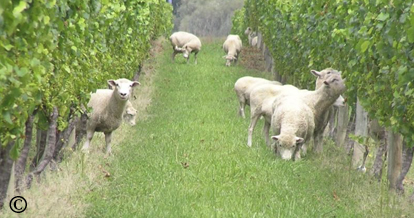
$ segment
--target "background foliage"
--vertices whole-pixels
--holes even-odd
[[[235,10],[240,8],[244,5],[242,0],[226,0],[228,1],[214,0],[207,1],[199,0],[179,0],[180,4],[177,11],[174,23],[175,25],[175,31],[181,30],[190,32],[198,36],[227,36],[230,32],[231,26],[232,24],[231,19]]]
[[[65,129],[70,109],[77,108],[88,101],[89,93],[95,89],[105,87],[107,79],[131,78],[137,70],[139,65],[147,56],[150,45],[150,40],[162,34],[169,34],[172,27],[172,6],[161,0],[140,0],[124,1],[92,0],[88,1],[78,0],[27,0],[13,1],[7,0],[0,3],[0,108],[2,119],[0,119],[1,144],[4,145],[13,140],[18,142],[14,150],[18,150],[20,138],[24,138],[24,124],[28,117],[34,110],[38,111],[37,122],[39,126],[47,127],[48,117],[53,106],[59,107],[59,129]]]
[[[378,119],[380,123],[404,135],[407,140],[414,140],[414,103],[414,86],[413,81],[414,77],[413,54],[414,40],[414,10],[413,1],[397,0],[393,1],[371,0],[358,1],[350,0],[330,0],[297,1],[275,0],[269,1],[245,0],[244,12],[237,12],[233,21],[236,27],[249,26],[262,32],[264,37],[264,42],[269,49],[275,61],[275,68],[279,74],[286,76],[288,82],[303,88],[314,88],[314,79],[308,72],[312,69],[321,70],[328,67],[339,69],[347,79],[348,99],[352,104],[358,96],[363,107],[373,119]],[[235,28],[239,35],[242,28]]]

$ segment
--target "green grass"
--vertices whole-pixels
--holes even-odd
[[[138,122],[127,134],[121,142],[113,142],[115,155],[110,160],[110,164],[104,168],[112,174],[103,185],[86,194],[85,200],[90,204],[86,216],[91,217],[336,217],[400,217],[414,211],[402,205],[399,198],[389,194],[385,184],[376,183],[367,176],[349,169],[349,159],[340,148],[328,143],[323,155],[317,157],[311,153],[299,162],[283,161],[275,156],[265,145],[261,133],[262,119],[259,123],[254,134],[252,148],[246,147],[248,119],[244,120],[237,115],[237,100],[233,89],[234,83],[238,78],[247,75],[260,76],[270,78],[271,75],[245,69],[240,65],[233,67],[226,67],[220,40],[211,40],[204,43],[196,66],[192,56],[188,65],[181,56],[176,56],[176,63],[170,63],[170,45],[164,44],[166,51],[157,56],[155,67],[152,100],[147,112],[147,118]]]

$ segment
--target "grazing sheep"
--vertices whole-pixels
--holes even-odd
[[[269,139],[269,129],[271,117],[273,112],[272,107],[273,101],[283,93],[283,90],[288,91],[284,93],[292,93],[299,90],[299,89],[293,86],[288,85],[282,86],[277,86],[266,84],[262,84],[264,85],[257,86],[253,88],[250,94],[250,99],[251,121],[248,130],[248,144],[249,148],[252,144],[252,135],[258,119],[262,116],[265,118],[265,122],[263,130],[264,135],[267,146],[270,144]],[[326,69],[320,72],[314,71],[311,72],[318,76],[316,82],[317,85],[316,88],[322,86],[324,80],[331,74],[339,74],[338,72],[332,69]],[[344,100],[341,95],[334,103],[342,107]],[[319,123],[328,121],[328,114],[325,121],[320,121]],[[320,120],[319,119],[314,121],[315,123]],[[304,93],[308,90],[302,90]]]
[[[197,55],[198,53],[201,49],[201,42],[199,38],[193,34],[181,31],[180,32],[176,32],[171,35],[170,37],[170,41],[172,45],[173,49],[172,59],[174,62],[175,56],[178,53],[183,53],[184,58],[188,59],[187,60],[187,64],[189,62],[189,58],[191,53],[194,53],[195,60],[195,64],[197,64]]]
[[[248,130],[248,140],[247,144],[250,148],[252,144],[252,135],[258,119],[262,116],[265,118],[265,122],[263,130],[264,135],[265,139],[267,145],[270,145],[269,138],[269,130],[271,122],[271,117],[273,113],[273,103],[277,97],[279,97],[283,94],[290,94],[298,91],[299,89],[291,85],[286,85],[262,84],[262,85],[254,87],[250,94],[250,106],[251,114],[250,112],[251,120]]]
[[[87,151],[89,147],[91,141],[95,132],[103,132],[105,135],[106,147],[106,153],[107,155],[111,154],[111,140],[112,132],[118,128],[121,124],[123,115],[129,98],[133,88],[141,83],[135,81],[131,81],[127,79],[122,79],[115,80],[108,80],[108,84],[110,84],[113,88],[113,90],[100,90],[99,92],[91,94],[90,100],[88,103],[88,107],[92,107],[92,111],[87,122],[87,137],[82,150]]]
[[[265,79],[256,77],[246,76],[238,79],[235,83],[234,89],[236,93],[237,97],[239,101],[239,113],[244,119],[245,117],[245,112],[244,114],[245,104],[250,105],[250,93],[255,86],[262,84],[269,84],[269,83],[277,85],[281,85],[281,83],[277,81],[272,81]]]
[[[223,44],[223,49],[224,51],[227,55],[223,57],[226,59],[226,66],[230,66],[231,64],[231,62],[237,63],[239,54],[240,54],[242,47],[242,42],[239,36],[237,35],[228,35],[228,36],[224,43]]]
[[[314,120],[313,113],[310,107],[303,102],[298,94],[291,94],[284,97],[278,98],[274,101],[273,106],[274,112],[271,119],[271,126],[275,135],[271,137],[276,143],[274,149],[284,160],[289,160],[291,159],[296,160],[300,159],[300,154],[299,149],[312,138],[314,127]]]
[[[281,97],[276,99],[273,104],[273,112],[271,124],[275,134],[277,135],[272,137],[272,139],[276,140],[278,145],[277,149],[282,158],[287,159],[291,153],[292,158],[300,158],[300,154],[296,145],[302,146],[303,151],[306,152],[306,148],[305,144],[310,139],[311,135],[315,135],[315,129],[316,122],[319,122],[317,118],[321,116],[336,100],[342,93],[346,91],[345,82],[339,74],[331,74],[325,78],[321,87],[314,91],[308,91],[304,90],[288,95],[284,95]],[[293,144],[294,140],[299,140],[297,144]],[[304,139],[303,141],[295,137],[299,137]],[[299,108],[303,112],[297,112]]]
[[[257,33],[252,31],[253,30],[249,27],[247,27],[247,29],[245,31],[245,35],[248,35],[248,39],[249,43],[250,46],[254,46],[257,44]],[[256,38],[256,40],[255,45],[253,45],[253,39]]]
[[[323,134],[331,116],[334,112],[334,110],[333,106],[339,107],[344,106],[345,106],[345,99],[344,99],[341,94],[336,100],[333,105],[329,107],[324,111],[319,113],[318,116],[315,116],[315,126],[313,139],[314,143],[315,151],[317,152],[321,152],[323,148],[322,141],[323,143]],[[315,70],[311,70],[311,73],[317,77],[315,90],[321,87],[326,79],[327,78],[334,74],[338,75],[342,74],[338,71],[334,69],[330,68],[327,68],[319,72]]]

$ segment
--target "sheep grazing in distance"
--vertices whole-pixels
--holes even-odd
[[[224,51],[227,55],[223,57],[226,59],[226,66],[230,66],[231,64],[231,62],[237,63],[239,55],[241,51],[242,47],[242,42],[239,36],[237,35],[228,35],[224,43],[223,44],[223,49]]]
[[[281,83],[277,81],[272,81],[265,79],[256,77],[246,76],[238,79],[235,83],[234,89],[236,93],[237,97],[239,101],[239,115],[241,115],[244,119],[245,117],[245,112],[244,112],[246,104],[250,106],[250,93],[253,89],[256,86],[262,84],[270,84],[281,85]]]
[[[106,153],[107,155],[111,154],[111,140],[112,132],[118,128],[121,124],[123,119],[122,119],[125,109],[133,88],[141,83],[122,78],[117,80],[108,80],[108,82],[114,89],[101,90],[96,93],[92,93],[88,106],[92,108],[92,111],[87,122],[87,138],[81,150],[88,151],[92,139],[95,132],[102,132],[105,134],[106,148]]]
[[[315,151],[318,152],[322,152],[323,146],[322,144],[323,140],[323,134],[328,124],[329,120],[329,119],[334,112],[334,106],[339,107],[345,106],[345,99],[340,95],[333,104],[332,106],[328,107],[325,111],[321,112],[316,116],[315,114],[315,126],[313,139],[314,143]],[[339,75],[341,75],[341,72],[331,68],[327,68],[321,71],[311,70],[312,74],[317,77],[315,89],[319,88],[323,85],[325,80],[329,77],[334,74]]]
[[[245,31],[245,35],[249,36],[248,37],[249,45],[252,46],[255,46],[257,43],[257,33],[252,31],[252,28],[248,27],[247,28]],[[253,39],[256,38],[255,43],[254,45],[253,44]]]
[[[197,55],[198,53],[201,49],[201,42],[199,38],[193,34],[186,32],[181,31],[173,33],[170,37],[170,41],[172,45],[173,49],[172,59],[174,63],[176,53],[183,53],[184,58],[188,59],[187,60],[187,64],[189,62],[189,58],[191,53],[194,53],[195,60],[195,64],[197,64]]]
[[[281,85],[267,84],[263,84],[256,87],[251,91],[250,96],[250,115],[251,119],[248,130],[248,140],[247,144],[250,148],[252,144],[252,135],[258,119],[262,116],[265,118],[265,122],[263,132],[265,139],[267,145],[270,146],[269,135],[269,130],[271,122],[271,118],[273,113],[273,103],[276,98],[284,94],[291,94],[300,90],[294,86],[290,85]]]

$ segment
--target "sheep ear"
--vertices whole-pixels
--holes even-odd
[[[311,73],[315,76],[319,78],[321,78],[321,76],[320,72],[319,72],[315,70],[311,70]]]
[[[276,135],[278,136],[272,136],[271,138],[276,141],[278,141],[280,137],[280,135]]]
[[[113,80],[109,80],[107,81],[110,86],[115,87],[117,86],[117,83]]]
[[[300,137],[296,137],[296,143],[298,144],[302,144],[304,141],[304,139]]]
[[[133,81],[133,84],[132,82],[131,87],[134,87],[139,85],[141,84],[137,81]]]

